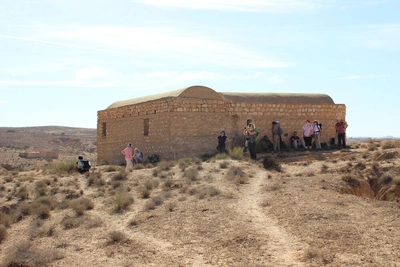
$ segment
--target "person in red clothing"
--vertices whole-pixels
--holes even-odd
[[[346,146],[346,142],[345,133],[346,135],[347,122],[346,123],[343,119],[336,123],[335,128],[336,126],[336,131],[338,138],[338,147],[341,148],[345,148]]]
[[[128,171],[132,169],[133,165],[132,161],[133,151],[130,142],[127,147],[123,150],[120,152],[125,156],[126,164],[126,171]]]

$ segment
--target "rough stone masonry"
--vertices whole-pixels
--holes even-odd
[[[293,131],[301,132],[306,119],[317,120],[323,124],[322,141],[329,143],[330,138],[335,137],[335,124],[337,118],[345,118],[347,107],[343,104],[335,104],[331,98],[325,94],[256,93],[235,93],[217,92],[210,88],[203,86],[190,87],[156,95],[119,101],[112,104],[104,110],[98,111],[97,140],[98,164],[124,164],[124,157],[120,152],[129,142],[134,147],[138,147],[144,154],[145,158],[152,154],[159,154],[161,159],[175,159],[183,157],[192,157],[216,152],[217,137],[222,129],[226,131],[229,141],[227,147],[231,148],[235,144],[234,140],[242,137],[243,127],[251,121],[258,127],[261,136],[266,135],[271,139],[271,122],[278,119],[284,132],[289,134],[282,140],[289,145],[288,139]]]

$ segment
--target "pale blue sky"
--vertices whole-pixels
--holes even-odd
[[[400,53],[400,0],[177,0],[0,0],[0,126],[15,127],[52,125],[97,128],[97,111],[105,109],[114,102],[196,85],[208,86],[219,92],[263,92],[324,93],[330,95],[334,101],[347,106],[348,135],[378,137],[390,135],[400,137],[400,125],[398,115],[400,78],[399,73]]]

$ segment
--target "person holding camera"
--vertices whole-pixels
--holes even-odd
[[[246,127],[244,129],[244,133],[243,133],[246,138],[248,138],[248,146],[250,154],[251,159],[257,160],[256,151],[256,140],[257,132],[255,129],[255,125],[252,123],[251,123]]]

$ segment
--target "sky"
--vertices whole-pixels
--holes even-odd
[[[400,136],[400,121],[396,107],[400,104],[400,15],[400,1],[395,0],[18,0],[0,0],[0,127],[61,126],[97,128],[97,111],[105,109],[114,102],[185,88],[194,85],[208,86],[218,92],[251,92],[318,93],[327,94],[338,104],[345,104],[347,108],[346,120],[349,125],[347,132],[348,137],[369,137]]]

